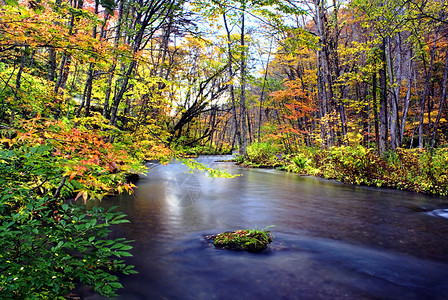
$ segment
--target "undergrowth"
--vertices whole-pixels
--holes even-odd
[[[276,158],[276,163],[280,165],[280,169],[297,173],[322,177],[328,179],[335,179],[345,183],[370,186],[386,187],[444,196],[448,195],[448,150],[443,148],[436,149],[431,152],[418,149],[398,149],[394,152],[390,151],[378,156],[374,149],[359,147],[332,147],[328,149],[312,148],[302,148],[291,154],[283,155],[281,159]],[[254,156],[247,155],[243,164],[256,165],[265,162]],[[272,153],[270,157],[276,157]],[[271,161],[272,166],[276,164]]]

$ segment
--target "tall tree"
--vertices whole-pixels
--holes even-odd
[[[122,77],[121,83],[114,97],[111,108],[110,121],[112,125],[117,125],[118,117],[118,110],[122,99],[129,86],[129,81],[138,63],[137,54],[144,48],[155,33],[165,22],[171,11],[176,3],[175,0],[138,0],[133,3],[133,6],[137,8],[135,14],[133,17],[135,21],[135,35],[133,38],[132,50],[133,56],[130,63],[126,67],[125,71]]]

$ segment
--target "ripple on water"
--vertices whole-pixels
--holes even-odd
[[[427,212],[428,215],[435,216],[448,219],[448,209],[437,209]]]

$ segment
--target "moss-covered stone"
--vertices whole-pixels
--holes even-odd
[[[226,232],[215,235],[208,236],[205,238],[212,240],[215,247],[226,249],[239,250],[245,250],[251,252],[258,252],[263,250],[267,248],[268,244],[272,243],[272,236],[270,232],[266,230],[247,229],[245,230],[239,230],[230,232]]]

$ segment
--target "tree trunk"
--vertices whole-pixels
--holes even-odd
[[[375,71],[372,75],[372,96],[374,119],[375,140],[376,150],[377,148],[378,154],[380,151],[380,141],[379,120],[378,112],[377,93],[377,75]]]
[[[431,150],[434,147],[437,133],[437,128],[440,121],[443,109],[447,95],[447,91],[446,84],[447,86],[448,68],[448,47],[445,54],[444,72],[443,72],[442,93],[439,108],[436,120],[433,125],[433,130],[430,145]]]
[[[93,71],[94,73],[93,67],[93,63],[89,63],[89,68],[87,74],[87,78],[81,102],[78,108],[76,113],[76,117],[80,117],[82,109],[84,108],[84,105],[86,107],[85,112],[85,116],[88,117],[89,115],[90,104],[92,88],[93,80]]]
[[[11,108],[10,125],[14,125],[13,124],[15,120],[16,107],[21,97],[20,98],[21,81],[22,75],[25,65],[28,54],[27,53],[28,47],[27,45],[23,51],[23,54],[21,59],[20,66],[18,72],[16,76],[15,88],[14,95],[14,100],[13,105]]]
[[[268,55],[263,81],[262,89],[259,102],[259,109],[258,128],[258,143],[262,142],[261,141],[261,133],[262,113],[262,107],[265,90],[268,70],[271,53],[273,40],[273,36],[271,39]]]
[[[109,75],[108,76],[108,81],[107,88],[105,94],[105,98],[103,104],[103,110],[102,114],[104,118],[109,119],[110,115],[109,114],[109,104],[112,88],[112,84],[117,63],[115,59],[112,64],[112,65],[108,71]],[[120,38],[123,19],[124,1],[125,0],[121,0],[119,5],[117,22],[117,26],[114,38],[114,49],[117,49],[119,42]]]
[[[231,104],[232,114],[235,131],[233,137],[232,146],[232,150],[235,143],[235,138],[240,146],[241,142],[241,137],[240,133],[238,120],[237,116],[235,96],[233,81],[233,77],[234,77],[232,65],[233,61],[233,56],[231,50],[231,37],[230,32],[227,21],[226,14],[224,11],[223,15],[223,19],[227,35],[227,41],[228,39],[227,48],[227,53],[229,62],[228,71],[230,84],[229,85],[229,91],[231,99]]]
[[[382,44],[380,45],[381,57],[381,63],[382,65],[379,71],[380,79],[380,110],[379,115],[380,127],[379,150],[380,154],[385,153],[387,147],[388,133],[388,126],[387,122],[388,118],[387,113],[387,90],[386,69],[387,63],[385,50],[386,42],[384,38]]]
[[[430,63],[429,68],[427,74],[426,81],[423,94],[421,99],[420,106],[419,127],[419,148],[423,150],[424,144],[423,138],[424,132],[424,114],[426,103],[426,98],[428,97],[430,86],[430,82],[432,75],[436,48],[436,44],[439,32],[437,30],[434,40],[433,47],[431,53]]]
[[[90,113],[90,109],[91,99],[92,90],[94,74],[94,64],[90,62],[89,67],[88,74],[86,82],[86,89],[85,97],[83,97],[83,103],[85,98],[85,117],[89,117]],[[94,26],[92,30],[92,36],[95,40],[97,37],[97,26]],[[95,1],[95,15],[97,16],[99,12],[99,1]],[[80,113],[82,107],[80,106],[78,113]],[[105,18],[107,18],[107,14],[106,13]],[[102,33],[101,33],[100,38],[101,40],[101,37]],[[106,19],[103,21],[106,22]],[[93,48],[92,51],[94,50]]]
[[[404,109],[401,122],[400,139],[400,146],[403,142],[404,133],[406,122],[407,114],[408,114],[410,98],[411,94],[412,72],[413,72],[412,67],[412,54],[411,49],[409,56],[409,63],[407,81],[407,89],[405,101]]]
[[[241,85],[240,108],[240,120],[242,125],[241,128],[241,140],[239,152],[240,155],[245,156],[247,155],[247,133],[246,110],[245,96],[246,82],[246,66],[245,35],[245,8],[243,3],[242,13],[241,34],[241,76]]]
[[[56,51],[52,48],[48,48],[48,53],[49,55],[48,60],[49,58],[48,67],[48,73],[47,78],[48,80],[53,82],[55,81],[57,64],[56,57]]]
[[[55,84],[54,91],[54,102],[55,108],[53,108],[55,120],[59,118],[61,111],[60,107],[58,107],[59,100],[58,99],[60,89],[64,90],[68,77],[69,73],[69,69],[71,62],[71,57],[68,53],[64,53],[59,67],[57,84]],[[75,22],[75,16],[73,12],[71,15],[69,25],[69,31],[67,35],[72,36]],[[83,1],[81,0],[73,2],[74,8],[83,8]],[[61,5],[61,1],[56,1],[56,5]],[[63,96],[63,91],[62,94]]]
[[[111,108],[110,123],[115,126],[117,125],[119,105],[125,93],[128,89],[129,80],[137,65],[137,60],[136,56],[138,51],[142,48],[144,48],[147,43],[152,37],[155,32],[160,29],[160,28],[170,14],[174,4],[174,2],[169,0],[153,0],[147,2],[148,6],[142,7],[138,10],[135,20],[136,28],[139,28],[134,40],[133,51],[134,58],[129,65],[119,88],[118,93],[115,94],[114,100]],[[153,24],[157,19],[161,19],[158,24]],[[163,14],[168,10],[168,11],[164,16]],[[145,37],[146,43],[144,40]]]
[[[325,137],[328,147],[334,144],[334,129],[332,125],[334,125],[334,120],[327,118],[327,113],[333,109],[333,101],[334,97],[333,92],[333,86],[332,73],[330,67],[330,55],[328,31],[326,12],[326,8],[324,5],[324,1],[318,0],[314,0],[315,10],[315,21],[319,39],[319,42],[322,48],[318,57],[318,66],[320,61],[321,71],[321,76],[322,106],[322,116],[324,120],[325,133]]]
[[[326,113],[327,115],[326,106],[326,101],[324,85],[322,77],[322,74],[320,60],[320,50],[316,50],[317,64],[317,84],[319,104],[319,118],[320,122],[321,144],[321,148],[323,149],[327,146],[328,146],[326,142],[327,136],[327,126]]]
[[[395,82],[396,87],[392,89],[389,99],[390,99],[390,107],[391,111],[390,120],[390,137],[391,135],[390,143],[391,149],[394,150],[398,147],[398,130],[399,126],[398,121],[398,104],[399,90],[400,88],[399,83],[396,82],[396,78],[393,70],[392,53],[392,47],[390,37],[386,37],[386,42],[387,54],[386,52],[388,70],[389,76],[389,83],[390,87],[393,87]],[[396,64],[398,70],[400,69],[401,59],[400,54],[397,53],[397,60]],[[397,76],[401,76],[397,70]],[[400,53],[400,50],[396,51]]]

